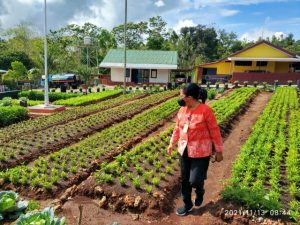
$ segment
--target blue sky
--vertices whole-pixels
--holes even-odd
[[[193,26],[199,24],[203,24],[209,26],[213,26],[218,29],[223,29],[234,32],[238,35],[239,39],[256,40],[261,36],[266,37],[274,34],[278,36],[290,33],[294,34],[295,39],[300,39],[300,0],[128,0],[128,20],[136,22],[141,21],[146,21],[149,17],[160,15],[168,23],[168,27],[179,31],[181,26]],[[90,22],[110,30],[114,27],[122,23],[124,19],[124,0],[47,0],[48,12],[48,27],[51,29],[57,29],[70,23],[74,23],[82,25],[85,22]],[[22,22],[28,22],[37,28],[37,31],[43,32],[43,0],[0,0],[0,29],[3,30],[14,26]]]

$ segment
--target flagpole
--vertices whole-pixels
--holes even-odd
[[[126,40],[127,24],[127,0],[125,0],[125,16],[124,31],[124,93],[126,93],[126,62],[127,64],[126,60],[127,61],[126,49],[127,51],[126,46]]]
[[[48,84],[48,73],[47,56],[47,15],[46,0],[44,0],[44,60],[45,78],[45,82],[44,89],[45,87],[44,94],[44,104],[45,106],[49,106],[49,101]]]

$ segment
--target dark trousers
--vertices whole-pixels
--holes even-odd
[[[192,206],[193,204],[191,198],[192,187],[193,188],[195,188],[196,198],[203,198],[204,192],[205,192],[204,187],[204,180],[207,179],[207,172],[209,164],[210,158],[210,156],[201,158],[192,158],[188,157],[187,149],[185,149],[183,156],[180,156],[181,176],[181,185],[182,191],[183,201],[186,206]]]

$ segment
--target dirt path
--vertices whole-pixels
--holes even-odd
[[[219,194],[223,187],[223,182],[230,177],[231,167],[241,147],[247,139],[251,131],[251,127],[256,121],[258,117],[271,97],[271,93],[260,93],[254,100],[245,114],[240,117],[239,121],[236,121],[230,134],[226,139],[224,143],[224,160],[220,163],[214,163],[210,165],[208,173],[208,178],[205,184],[206,193],[205,193],[203,205],[199,208],[194,208],[192,213],[185,217],[178,217],[174,212],[156,221],[150,220],[147,218],[146,213],[139,216],[134,214],[120,214],[107,210],[100,209],[97,204],[99,200],[93,200],[83,197],[76,197],[66,203],[63,207],[63,211],[62,215],[66,217],[68,224],[76,225],[78,220],[79,213],[78,206],[83,204],[83,216],[82,225],[91,225],[112,224],[116,222],[121,225],[130,224],[149,224],[162,225],[173,224],[188,225],[199,224],[203,225],[224,224],[224,222],[219,217],[215,216],[214,211],[218,205],[220,198]],[[180,193],[177,196],[171,203],[174,209],[174,210],[182,205]]]
[[[220,198],[219,194],[224,185],[224,181],[230,177],[232,165],[239,152],[241,146],[244,144],[251,132],[251,127],[256,121],[258,117],[271,97],[271,93],[260,93],[254,100],[245,114],[240,117],[239,121],[236,122],[232,130],[224,143],[224,160],[220,163],[214,163],[210,165],[208,173],[208,178],[205,183],[205,189],[206,191],[203,204],[200,208],[195,208],[191,214],[191,215],[184,217],[179,217],[174,213],[164,218],[160,223],[152,223],[158,225],[172,224],[189,225],[198,224],[200,220],[202,225],[223,224],[222,220],[216,217],[210,213],[210,208],[215,207],[213,202],[217,202]],[[181,206],[182,202],[180,194],[177,197],[174,201],[174,209]]]

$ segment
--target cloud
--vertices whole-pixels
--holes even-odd
[[[247,5],[264,3],[279,2],[285,2],[290,0],[237,0],[239,1],[233,0],[194,0],[194,4],[195,8],[198,8],[210,6],[231,5]]]
[[[124,23],[124,1],[116,0],[51,0],[47,0],[48,24],[48,28],[54,30],[65,26],[70,23],[73,23],[81,25],[87,22],[109,29]],[[136,22],[148,20],[151,17],[160,15],[166,22],[172,26],[175,25],[173,21],[177,21],[179,15],[185,10],[189,10],[191,6],[190,0],[145,0],[141,1],[137,0],[128,1],[128,21]],[[43,31],[43,0],[0,0],[0,25],[4,30],[15,26],[24,21],[31,23],[38,28],[41,34]]]
[[[159,0],[154,3],[157,7],[161,7],[166,5],[165,4],[164,1],[160,0]]]
[[[44,0],[18,0],[16,1],[22,4],[26,4],[31,5],[35,3],[44,3]],[[47,0],[46,2],[48,3],[46,4],[51,3],[59,3],[65,1],[63,0]]]
[[[193,21],[193,20],[186,19],[184,20],[179,20],[179,22],[175,25],[174,30],[178,33],[179,33],[181,28],[184,27],[189,27],[196,26],[196,25]]]
[[[261,29],[255,29],[245,33],[241,35],[239,39],[241,40],[250,41],[256,41],[261,38],[266,39],[267,37],[271,38],[273,35],[278,38],[283,38],[287,36],[284,32],[280,31],[273,31],[265,29],[259,28]]]
[[[239,10],[234,10],[222,9],[221,12],[221,16],[228,17],[226,16],[231,16],[235,15],[239,13]]]

